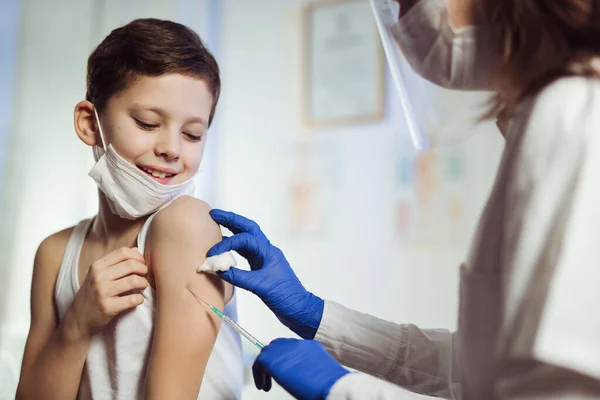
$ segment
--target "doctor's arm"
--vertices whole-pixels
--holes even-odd
[[[219,331],[220,320],[197,301],[188,288],[211,304],[223,310],[224,300],[224,284],[218,277],[205,274],[197,274],[195,270],[198,262],[203,260],[209,247],[221,239],[220,229],[209,217],[207,205],[196,199],[185,196],[178,199],[166,208],[158,213],[152,222],[147,240],[146,259],[155,279],[157,305],[155,327],[147,375],[147,399],[196,399],[199,391],[207,363]]]
[[[271,376],[284,388],[296,398],[303,400],[386,400],[431,398],[414,394],[407,390],[372,376],[360,373],[351,373],[340,365],[325,349],[322,344],[313,340],[277,339],[263,349],[253,365],[253,376],[258,389],[268,391],[271,387]],[[450,397],[456,399],[459,397]]]
[[[317,339],[343,364],[408,388],[416,392],[452,398],[459,379],[457,367],[455,363],[457,348],[453,333],[441,330],[421,330],[413,325],[398,325],[347,309],[333,302],[326,302],[306,290],[298,279],[281,251],[270,243],[256,223],[236,214],[219,210],[212,210],[211,215],[215,221],[232,231],[234,235],[225,239],[210,249],[207,256],[212,257],[234,249],[249,261],[251,272],[233,268],[219,274],[227,282],[256,294],[273,312],[282,323],[304,339]]]
[[[325,301],[323,317],[315,338],[342,364],[403,387],[413,392],[433,396],[450,399],[457,398],[460,388],[460,372],[458,366],[458,342],[456,334],[445,330],[425,330],[411,324],[397,324],[351,310],[333,302]],[[347,379],[365,380],[365,377],[348,377]]]

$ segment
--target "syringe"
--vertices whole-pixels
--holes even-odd
[[[207,302],[198,296],[188,288],[187,289],[196,299],[210,308],[213,312],[219,316],[219,318],[230,326],[241,335],[251,342],[253,344],[261,350],[264,346],[263,344],[248,332],[234,321],[228,316],[217,308],[211,305]]]

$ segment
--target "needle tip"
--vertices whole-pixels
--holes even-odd
[[[186,288],[195,298],[206,305],[210,308],[211,307],[209,303],[208,303],[204,300],[198,296],[188,288]]]

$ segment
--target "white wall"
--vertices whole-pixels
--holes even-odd
[[[489,127],[464,148],[469,153],[469,200],[467,208],[468,227],[455,248],[435,251],[411,250],[398,241],[393,229],[394,169],[394,148],[403,147],[410,152],[408,139],[402,136],[403,121],[394,92],[388,89],[387,116],[383,122],[326,131],[308,132],[300,126],[300,2],[286,2],[275,0],[259,0],[244,2],[224,1],[220,51],[223,85],[222,102],[219,109],[220,126],[215,168],[216,206],[232,210],[256,220],[274,244],[281,248],[306,287],[321,296],[393,321],[415,323],[427,327],[456,328],[458,267],[464,256],[470,234],[490,185],[502,143],[498,134]],[[294,165],[293,149],[300,138],[329,153],[339,167],[334,179],[338,186],[333,191],[337,206],[332,214],[328,233],[324,238],[294,237],[285,229],[285,206]],[[240,317],[242,324],[260,339],[267,342],[279,336],[293,337],[256,298],[240,291]],[[246,399],[285,398],[276,388],[270,395],[261,395],[249,390]]]
[[[20,20],[20,5],[18,0],[5,0],[0,6],[0,113],[0,197],[2,193],[6,152],[10,134],[13,128],[12,122],[13,110],[13,106],[15,98],[16,63],[18,52]]]

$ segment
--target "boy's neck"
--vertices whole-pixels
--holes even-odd
[[[121,247],[123,242],[135,242],[138,233],[146,219],[146,217],[133,220],[128,220],[120,217],[112,213],[106,199],[105,195],[99,191],[99,210],[91,228],[91,234],[99,241],[108,247]]]

